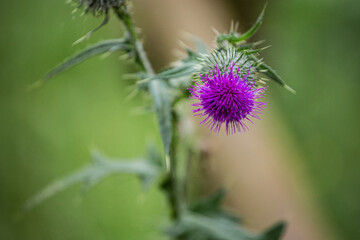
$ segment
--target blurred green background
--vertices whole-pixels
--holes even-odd
[[[341,239],[360,239],[360,181],[359,177],[360,169],[360,93],[360,56],[359,52],[360,32],[360,1],[344,0],[345,1],[327,0],[311,1],[297,0],[289,1],[281,0],[269,2],[268,14],[265,20],[266,27],[262,28],[266,41],[273,46],[265,53],[266,61],[279,71],[291,86],[297,91],[297,95],[291,96],[277,87],[272,95],[278,105],[281,116],[286,121],[293,138],[302,155],[309,183],[329,222]]]
[[[122,73],[131,71],[128,65],[119,61],[116,54],[104,60],[93,59],[62,75],[35,91],[27,92],[26,88],[33,82],[41,78],[50,68],[88,43],[71,48],[71,44],[99,22],[90,17],[71,19],[72,8],[63,1],[10,1],[0,0],[0,85],[0,150],[0,239],[159,239],[163,237],[156,231],[167,223],[166,201],[155,188],[146,193],[141,193],[141,186],[135,177],[127,176],[111,177],[93,189],[85,196],[80,195],[80,187],[75,187],[62,193],[29,213],[20,216],[18,212],[23,202],[49,182],[82,166],[90,161],[89,149],[97,147],[109,156],[129,158],[143,156],[146,151],[146,142],[153,141],[159,143],[156,122],[153,115],[136,115],[133,110],[144,104],[140,98],[126,100],[131,82],[120,78]],[[280,114],[303,157],[306,173],[328,221],[341,239],[360,239],[360,181],[359,140],[360,127],[359,93],[360,59],[358,44],[360,40],[360,2],[345,0],[294,1],[278,0],[269,2],[267,13],[261,33],[257,38],[265,38],[272,47],[264,53],[266,59],[297,91],[297,95],[291,95],[275,85],[272,95]],[[92,37],[91,42],[121,35],[121,29],[114,21]],[[242,1],[243,6],[249,6],[253,14],[247,13],[253,20],[264,1]]]

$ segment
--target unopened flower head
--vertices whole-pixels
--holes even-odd
[[[237,132],[244,131],[248,129],[245,123],[247,121],[253,123],[250,117],[260,119],[258,115],[264,110],[266,103],[257,101],[264,96],[265,87],[255,87],[256,81],[249,78],[252,69],[249,68],[246,74],[241,75],[241,66],[234,70],[235,62],[228,65],[217,66],[205,74],[200,74],[202,84],[194,80],[194,85],[189,89],[191,96],[189,97],[199,101],[192,106],[198,107],[193,112],[195,116],[205,117],[200,124],[210,127],[212,131],[219,132],[223,124],[225,124],[227,134],[233,134]]]
[[[118,8],[122,6],[125,2],[125,0],[75,0],[77,1],[79,5],[77,6],[81,7],[85,6],[85,13],[90,12],[91,12],[96,16],[105,14],[109,14],[108,13],[111,8]]]

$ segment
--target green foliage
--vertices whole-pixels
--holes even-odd
[[[153,78],[168,80],[175,79],[187,76],[188,77],[192,75],[196,69],[195,70],[195,66],[194,62],[192,62],[188,61],[190,62],[185,62],[182,64],[178,66],[176,66],[172,68],[167,69],[161,72],[154,77]]]
[[[221,44],[222,42],[227,41],[231,44],[235,45],[236,44],[246,40],[253,36],[259,28],[262,22],[264,15],[266,7],[266,5],[265,5],[255,24],[246,32],[244,34],[240,34],[234,31],[231,31],[230,34],[219,34],[217,38],[217,42]]]
[[[240,223],[240,218],[234,214],[225,210],[221,208],[226,193],[225,189],[221,188],[219,190],[207,197],[193,204],[190,208],[191,211],[210,217],[215,217],[218,219],[223,219],[224,221],[228,221],[236,223]]]
[[[111,159],[103,155],[99,152],[95,152],[92,157],[93,160],[92,164],[87,165],[82,168],[81,169],[50,184],[41,191],[35,195],[25,203],[24,208],[25,210],[29,210],[39,205],[53,196],[62,191],[63,191],[72,186],[79,183],[83,183],[84,190],[88,190],[100,182],[106,177],[117,174],[133,174],[139,177],[144,188],[148,188],[153,181],[158,177],[160,171],[157,157],[152,154],[149,159],[135,159],[130,161],[128,160]]]
[[[241,227],[240,223],[240,219],[236,216],[226,211],[221,208],[222,201],[225,195],[225,189],[219,189],[215,193],[191,206],[189,210],[183,212],[179,221],[177,221],[173,227],[168,230],[168,234],[173,237],[179,237],[183,239],[210,240],[216,239],[233,240],[279,240],[284,228],[284,223],[279,223],[275,225],[261,234],[255,234]]]
[[[52,70],[44,77],[43,81],[46,81],[71,68],[77,65],[94,56],[107,53],[110,54],[116,51],[121,50],[128,53],[132,51],[132,46],[128,42],[126,38],[122,39],[116,39],[103,41],[96,44],[87,48],[79,53],[71,57]]]
[[[163,79],[155,79],[150,82],[149,86],[149,90],[153,98],[156,111],[161,135],[165,153],[167,155],[169,155],[170,151],[171,140],[172,134],[172,113],[171,104],[167,87]]]
[[[235,222],[233,222],[219,218],[215,216],[208,217],[208,216],[192,212],[184,212],[180,219],[173,228],[169,230],[169,234],[173,237],[183,237],[186,239],[202,239],[213,240],[217,239],[232,240],[278,240],[283,232],[284,228],[284,223],[278,223],[262,234],[255,234],[250,232],[239,225]]]
[[[176,237],[180,237],[191,238],[192,235],[195,234],[201,239],[218,239],[233,240],[237,239],[246,240],[252,240],[256,239],[256,235],[249,232],[242,228],[236,223],[229,221],[225,220],[214,215],[210,217],[208,216],[193,212],[187,211],[182,214],[180,220],[176,224],[169,232],[171,236]]]
[[[284,222],[280,222],[278,223],[277,223],[271,227],[262,234],[260,235],[259,239],[262,240],[276,240],[280,239],[282,235],[285,230],[286,225]]]
[[[294,94],[297,92],[290,87],[289,87],[281,77],[281,76],[276,73],[271,67],[266,64],[262,62],[257,66],[257,69],[262,72],[268,77],[281,85],[286,89],[292,93]]]

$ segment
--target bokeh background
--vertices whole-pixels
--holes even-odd
[[[51,81],[35,91],[26,91],[29,85],[40,78],[53,66],[78,50],[99,40],[121,36],[122,28],[114,19],[87,42],[71,47],[72,43],[96,25],[101,20],[71,14],[72,8],[63,1],[10,1],[0,0],[0,207],[0,239],[62,239],[164,239],[158,231],[166,226],[168,212],[165,199],[155,187],[144,194],[137,179],[131,176],[118,176],[107,179],[84,196],[80,186],[71,188],[26,214],[19,212],[24,201],[51,181],[73,171],[89,162],[91,149],[98,148],[110,156],[126,158],[144,156],[148,142],[159,142],[155,117],[151,114],[139,115],[136,110],[145,104],[141,98],[127,100],[132,82],[120,76],[133,70],[132,65],[119,60],[116,54],[104,59],[94,58]],[[276,149],[284,149],[286,162],[281,170],[298,174],[296,183],[305,188],[310,211],[304,213],[307,219],[317,218],[319,229],[315,239],[354,239],[360,239],[360,177],[360,124],[359,95],[360,57],[358,44],[360,40],[360,2],[348,0],[289,1],[276,0],[269,1],[263,27],[254,40],[265,39],[272,47],[262,54],[268,63],[274,67],[297,92],[294,96],[273,83],[270,88],[268,116],[260,129],[273,127],[276,131],[262,131],[260,137],[265,135],[260,144],[269,144],[273,138],[277,140]],[[136,20],[144,30],[150,57],[158,69],[175,58],[171,51],[175,48],[180,49],[177,40],[181,31],[191,31],[187,26],[195,25],[204,30],[197,32],[210,45],[214,36],[211,26],[223,31],[228,29],[230,19],[238,20],[243,31],[254,22],[265,1],[206,1],[137,1],[133,4]],[[285,239],[303,239],[301,233],[306,227],[298,229],[300,235],[290,235]],[[258,219],[249,219],[255,223],[268,213],[257,212]],[[258,193],[264,190],[261,184],[257,186]],[[239,206],[239,214],[247,206]]]

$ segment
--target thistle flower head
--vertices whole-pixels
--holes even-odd
[[[236,62],[228,63],[224,62],[222,66],[217,65],[205,74],[199,74],[202,82],[194,81],[194,85],[189,90],[192,98],[199,101],[192,106],[198,107],[193,112],[195,116],[205,117],[201,123],[208,127],[210,127],[212,131],[219,132],[223,123],[225,124],[227,134],[234,134],[234,133],[247,130],[249,128],[245,125],[246,120],[252,123],[250,117],[260,119],[258,115],[264,110],[266,103],[259,102],[258,99],[264,96],[265,87],[257,87],[254,78],[250,78],[253,70],[249,67],[246,74],[242,74],[243,66],[237,66]]]

